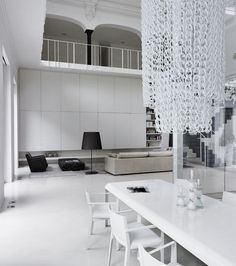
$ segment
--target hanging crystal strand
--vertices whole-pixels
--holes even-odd
[[[222,50],[218,49],[218,53],[219,52],[221,56],[217,57],[218,62],[217,65],[219,66],[219,70],[218,72],[219,74],[217,82],[219,88],[224,87],[225,87],[225,75],[226,77],[225,68],[225,1],[220,1],[219,5],[219,12],[218,10],[219,15],[217,23],[219,26],[221,32],[220,33],[218,36],[219,40],[218,40],[221,45],[221,46],[223,49]],[[219,103],[218,105],[222,107],[224,103],[225,95],[225,90],[219,90],[221,94],[219,96]],[[233,1],[233,5],[235,5],[236,3],[236,1],[234,0]]]
[[[144,105],[149,107],[151,94],[150,92],[151,74],[151,67],[148,67],[150,58],[149,59],[150,53],[151,55],[150,50],[152,42],[152,33],[150,30],[151,26],[148,20],[148,9],[149,11],[148,5],[148,1],[142,1],[142,5],[141,6],[142,10],[141,14],[142,14],[142,42],[143,51],[142,52],[142,57],[143,81],[143,97]]]
[[[210,132],[214,107],[222,103],[224,92],[224,12],[225,1],[220,0],[152,0],[148,1],[142,0],[142,36],[143,58],[143,90],[144,104],[155,109],[156,117],[156,127],[159,132],[188,132],[193,133]]]

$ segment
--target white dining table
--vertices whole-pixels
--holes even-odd
[[[206,196],[201,197],[205,208],[193,210],[189,210],[185,207],[181,207],[177,206],[177,189],[176,185],[160,180],[142,180],[140,181],[135,181],[108,183],[106,186],[106,190],[113,194],[116,198],[124,203],[148,221],[154,225],[206,264],[212,266],[236,266],[236,207],[228,205],[220,201]],[[149,193],[130,193],[127,188],[131,186],[143,186],[148,188]]]

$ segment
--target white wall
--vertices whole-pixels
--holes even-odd
[[[4,148],[4,131],[2,125],[0,128],[0,207],[2,206],[4,199],[4,167],[3,169],[4,161],[3,163],[4,158],[3,154]],[[3,125],[4,121],[3,110],[4,112],[3,104],[4,100],[3,102],[3,65],[1,60],[0,63],[0,124]],[[2,52],[0,48],[0,60],[2,57]]]
[[[4,2],[6,7],[5,9],[5,13],[8,17],[8,21],[7,25],[8,31],[11,31],[11,37],[15,45],[14,49],[16,54],[19,65],[27,67],[38,66],[40,65],[41,53],[43,38],[44,25],[46,12],[46,0],[9,0],[1,0],[1,2]]]
[[[4,175],[6,167],[4,160],[5,156],[4,152],[5,148],[6,133],[5,120],[6,122],[5,116],[4,103],[7,99],[3,98],[7,95],[12,94],[13,78],[17,79],[17,64],[15,58],[15,54],[10,32],[9,29],[9,23],[7,18],[6,13],[5,1],[0,1],[0,126],[0,183],[0,209],[4,201]],[[7,89],[3,84],[3,66],[2,62],[3,50],[3,46],[5,51],[5,55],[8,59],[8,65],[10,86]],[[14,163],[12,159],[11,164],[11,168]],[[13,120],[12,123],[13,126]],[[13,136],[12,137],[13,140]]]
[[[123,77],[99,75],[68,73],[23,69],[20,72],[20,151],[37,151],[60,150],[77,150],[81,149],[82,137],[84,131],[100,131],[104,149],[127,148],[140,148],[145,147],[145,109],[142,102],[142,94],[141,79]]]

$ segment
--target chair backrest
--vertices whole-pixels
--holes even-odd
[[[124,246],[130,245],[129,244],[130,242],[129,235],[126,231],[128,227],[127,224],[127,219],[126,217],[116,213],[109,208],[110,220],[111,227],[111,231],[114,236],[118,242]]]
[[[92,203],[90,194],[87,190],[85,193],[86,197],[86,199],[89,209],[91,216],[93,212],[93,205],[90,203]]]
[[[143,246],[140,245],[139,248],[139,254],[140,266],[163,266],[166,265],[156,259],[146,251],[143,247]]]
[[[236,194],[231,192],[224,191],[223,194],[222,201],[227,204],[234,205],[236,208]]]
[[[25,156],[27,160],[28,165],[32,173],[34,170],[34,169],[32,165],[32,157],[30,153],[28,151],[25,155]]]
[[[25,155],[26,158],[28,162],[29,162],[32,157],[30,153],[28,151]]]
[[[91,203],[91,199],[90,194],[87,190],[85,193],[86,196],[86,200],[89,205]]]

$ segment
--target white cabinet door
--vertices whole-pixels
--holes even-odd
[[[143,102],[142,82],[141,80],[142,79],[131,79],[131,113],[139,113],[144,114],[145,112],[145,108]]]
[[[114,79],[113,77],[99,76],[98,81],[98,112],[114,112]]]
[[[61,111],[79,111],[79,76],[78,74],[64,73],[62,75],[62,80],[61,99]]]
[[[98,130],[98,114],[96,113],[80,113],[80,121],[79,126],[80,124],[80,129],[81,145],[82,143],[83,133],[86,132],[97,132]]]
[[[76,150],[81,149],[81,145],[80,147],[81,141],[80,137],[79,124],[79,113],[77,112],[62,112],[61,115],[61,146],[62,150]]]
[[[131,115],[129,114],[124,114],[118,113],[120,114],[114,114],[115,116],[115,148],[130,148],[132,147],[131,140]]]
[[[41,105],[42,111],[60,111],[61,109],[61,78],[62,74],[61,73],[53,72],[42,72],[41,75]]]
[[[20,84],[20,88],[19,92],[20,98],[20,110],[36,111],[40,111],[40,71],[34,70],[20,70],[19,74]]]
[[[41,149],[41,131],[40,127],[41,123],[41,113],[37,111],[20,111],[20,151],[40,151]]]
[[[115,80],[115,112],[124,113],[130,113],[131,111],[131,90],[130,86],[131,86],[129,78],[124,78],[116,77]]]
[[[132,148],[142,148],[146,147],[146,122],[145,118],[146,118],[145,114],[131,114],[131,142]]]
[[[60,127],[61,129],[60,122],[60,112],[42,112],[42,124],[41,128],[42,132],[42,150],[46,151],[55,150],[61,150],[61,134]]]
[[[115,148],[115,132],[114,128],[115,124],[114,119],[115,114],[107,113],[99,113],[98,122],[98,131],[100,132],[102,144],[103,149],[111,149]]]
[[[80,97],[79,95],[80,101],[80,111],[83,112],[97,112],[98,108],[98,85],[97,76],[93,75],[82,75],[81,73],[80,78]]]

